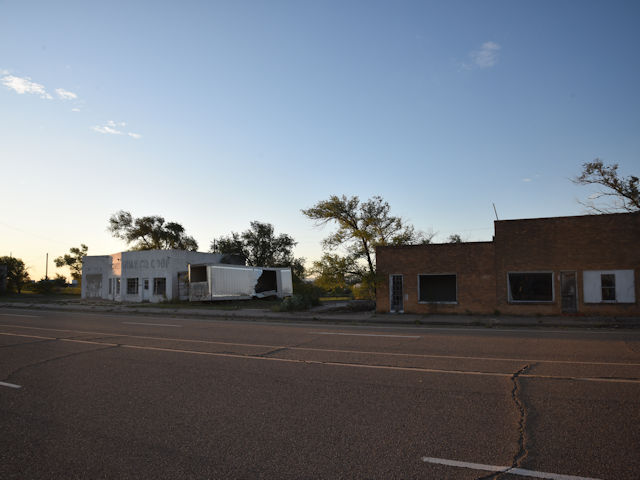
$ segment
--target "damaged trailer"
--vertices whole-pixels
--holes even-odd
[[[205,301],[228,300],[249,299],[255,297],[260,298],[274,296],[281,298],[293,295],[292,273],[290,268],[262,267],[254,267],[214,264],[188,265],[189,301]]]

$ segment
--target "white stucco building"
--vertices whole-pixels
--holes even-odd
[[[261,267],[248,267],[243,265],[243,258],[238,256],[177,250],[146,250],[124,252],[99,256],[86,256],[83,261],[81,298],[86,299],[100,299],[124,302],[157,302],[169,300],[209,301],[271,296],[283,297],[292,295],[293,291],[291,270],[287,268]]]
[[[225,255],[220,254],[175,250],[147,250],[143,251],[131,251],[99,256],[86,256],[83,262],[81,296],[84,299],[105,299],[118,301],[135,302],[149,301],[154,302],[176,299],[188,300],[189,296],[188,287],[188,268],[190,264],[219,264]]]

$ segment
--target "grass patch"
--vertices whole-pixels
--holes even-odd
[[[78,293],[65,292],[47,293],[37,293],[29,291],[23,291],[21,294],[11,293],[0,295],[0,302],[23,303],[80,303],[80,294]]]

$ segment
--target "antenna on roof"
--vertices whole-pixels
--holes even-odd
[[[499,220],[496,208],[495,203],[492,203],[494,211],[496,218],[496,220]]]

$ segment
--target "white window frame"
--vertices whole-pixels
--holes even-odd
[[[635,270],[631,269],[610,269],[606,270],[587,270],[583,271],[583,296],[585,304],[632,304],[636,303],[635,287]],[[603,300],[602,295],[602,275],[611,274],[615,276],[615,300]]]

